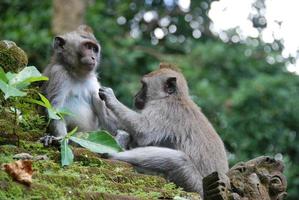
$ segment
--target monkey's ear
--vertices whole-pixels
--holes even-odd
[[[61,38],[63,37],[56,36],[54,39],[54,44],[53,42],[54,49],[63,49],[66,42],[65,39]]]
[[[177,84],[176,79],[177,81],[176,77],[171,77],[167,79],[164,87],[166,93],[171,94],[175,93],[177,90]]]

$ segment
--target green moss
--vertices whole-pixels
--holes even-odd
[[[132,166],[122,162],[109,160],[100,158],[97,154],[88,151],[88,150],[74,147],[75,161],[72,165],[62,168],[59,162],[59,152],[54,148],[44,148],[41,144],[28,141],[20,141],[20,147],[9,145],[4,145],[0,146],[0,163],[11,162],[14,154],[22,152],[26,152],[34,155],[47,154],[50,160],[33,161],[33,167],[34,171],[33,180],[31,187],[24,186],[12,180],[4,171],[0,171],[0,199],[92,199],[147,199],[172,198],[175,196],[182,196],[191,199],[196,199],[197,194],[187,193],[176,187],[173,183],[169,183],[161,177],[145,175],[136,173]]]
[[[4,70],[6,72],[10,71],[17,72],[24,68],[28,63],[28,59],[26,53],[13,42],[11,41],[0,41],[0,65]]]

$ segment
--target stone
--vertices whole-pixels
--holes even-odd
[[[222,177],[224,175],[221,175],[216,172],[213,173],[203,179],[204,197],[205,200],[283,200],[287,195],[286,190],[287,186],[287,182],[285,176],[283,175],[284,167],[283,162],[267,156],[261,156],[246,162],[241,162],[232,167],[226,175],[228,178],[228,180]]]
[[[28,63],[28,58],[25,52],[20,48],[12,41],[5,40],[1,40],[3,41],[0,41],[0,67],[2,67],[3,68],[5,72],[11,71],[12,72],[17,72],[22,70]]]

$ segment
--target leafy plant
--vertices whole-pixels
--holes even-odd
[[[34,103],[46,108],[48,112],[48,117],[49,119],[48,124],[51,119],[57,120],[62,119],[66,115],[72,115],[72,113],[68,110],[64,108],[54,108],[46,97],[40,93],[37,94],[39,95],[41,100],[31,99],[27,99],[28,102]]]
[[[22,98],[27,95],[27,91],[29,90],[28,86],[30,86],[30,84],[34,82],[48,80],[48,78],[44,76],[33,66],[28,66],[21,70],[20,72],[16,73],[9,72],[5,73],[5,71],[0,66],[0,90],[3,92],[4,96],[4,100],[7,100],[3,103],[8,107],[12,107],[12,108],[14,115],[14,126],[13,133],[16,134],[16,128],[19,123],[19,116],[21,112],[18,110],[16,106],[19,102],[19,98]]]
[[[4,94],[4,98],[7,99],[13,97],[19,97],[26,96],[27,94],[26,90],[30,84],[37,81],[41,81],[48,80],[48,78],[42,75],[34,66],[29,66],[31,67],[26,67],[21,71],[18,73],[7,72],[6,74],[3,69],[3,68],[0,67],[0,89]]]
[[[69,140],[70,140],[78,144],[83,147],[88,149],[93,152],[98,153],[109,153],[109,154],[118,152],[122,151],[122,149],[111,135],[106,131],[100,130],[102,131],[98,131],[79,133],[75,134],[77,129],[76,127],[74,130],[73,130],[65,136],[66,137],[61,140],[61,166],[65,166],[69,165],[73,163],[74,156],[72,151],[68,144]]]
[[[77,131],[77,127],[74,129],[69,133],[61,140],[60,144],[61,152],[60,150],[61,156],[61,164],[62,166],[66,166],[72,164],[74,159],[74,156],[72,151],[68,144],[69,140],[70,137]]]

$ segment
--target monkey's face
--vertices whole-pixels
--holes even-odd
[[[83,70],[90,71],[94,70],[98,64],[99,58],[99,47],[95,42],[91,41],[84,41],[80,44],[79,48],[80,52],[79,53],[80,63]]]
[[[63,36],[55,37],[54,44],[54,49],[57,55],[59,60],[69,69],[80,74],[81,73],[87,73],[95,70],[99,62],[100,52],[100,46],[97,42],[92,40],[73,33],[68,34]]]
[[[144,109],[144,108],[148,102],[152,101],[165,99],[165,98],[176,95],[177,87],[176,82],[177,78],[173,76],[149,76],[145,75],[141,81],[142,86],[140,90],[135,96],[135,107],[140,110]]]

